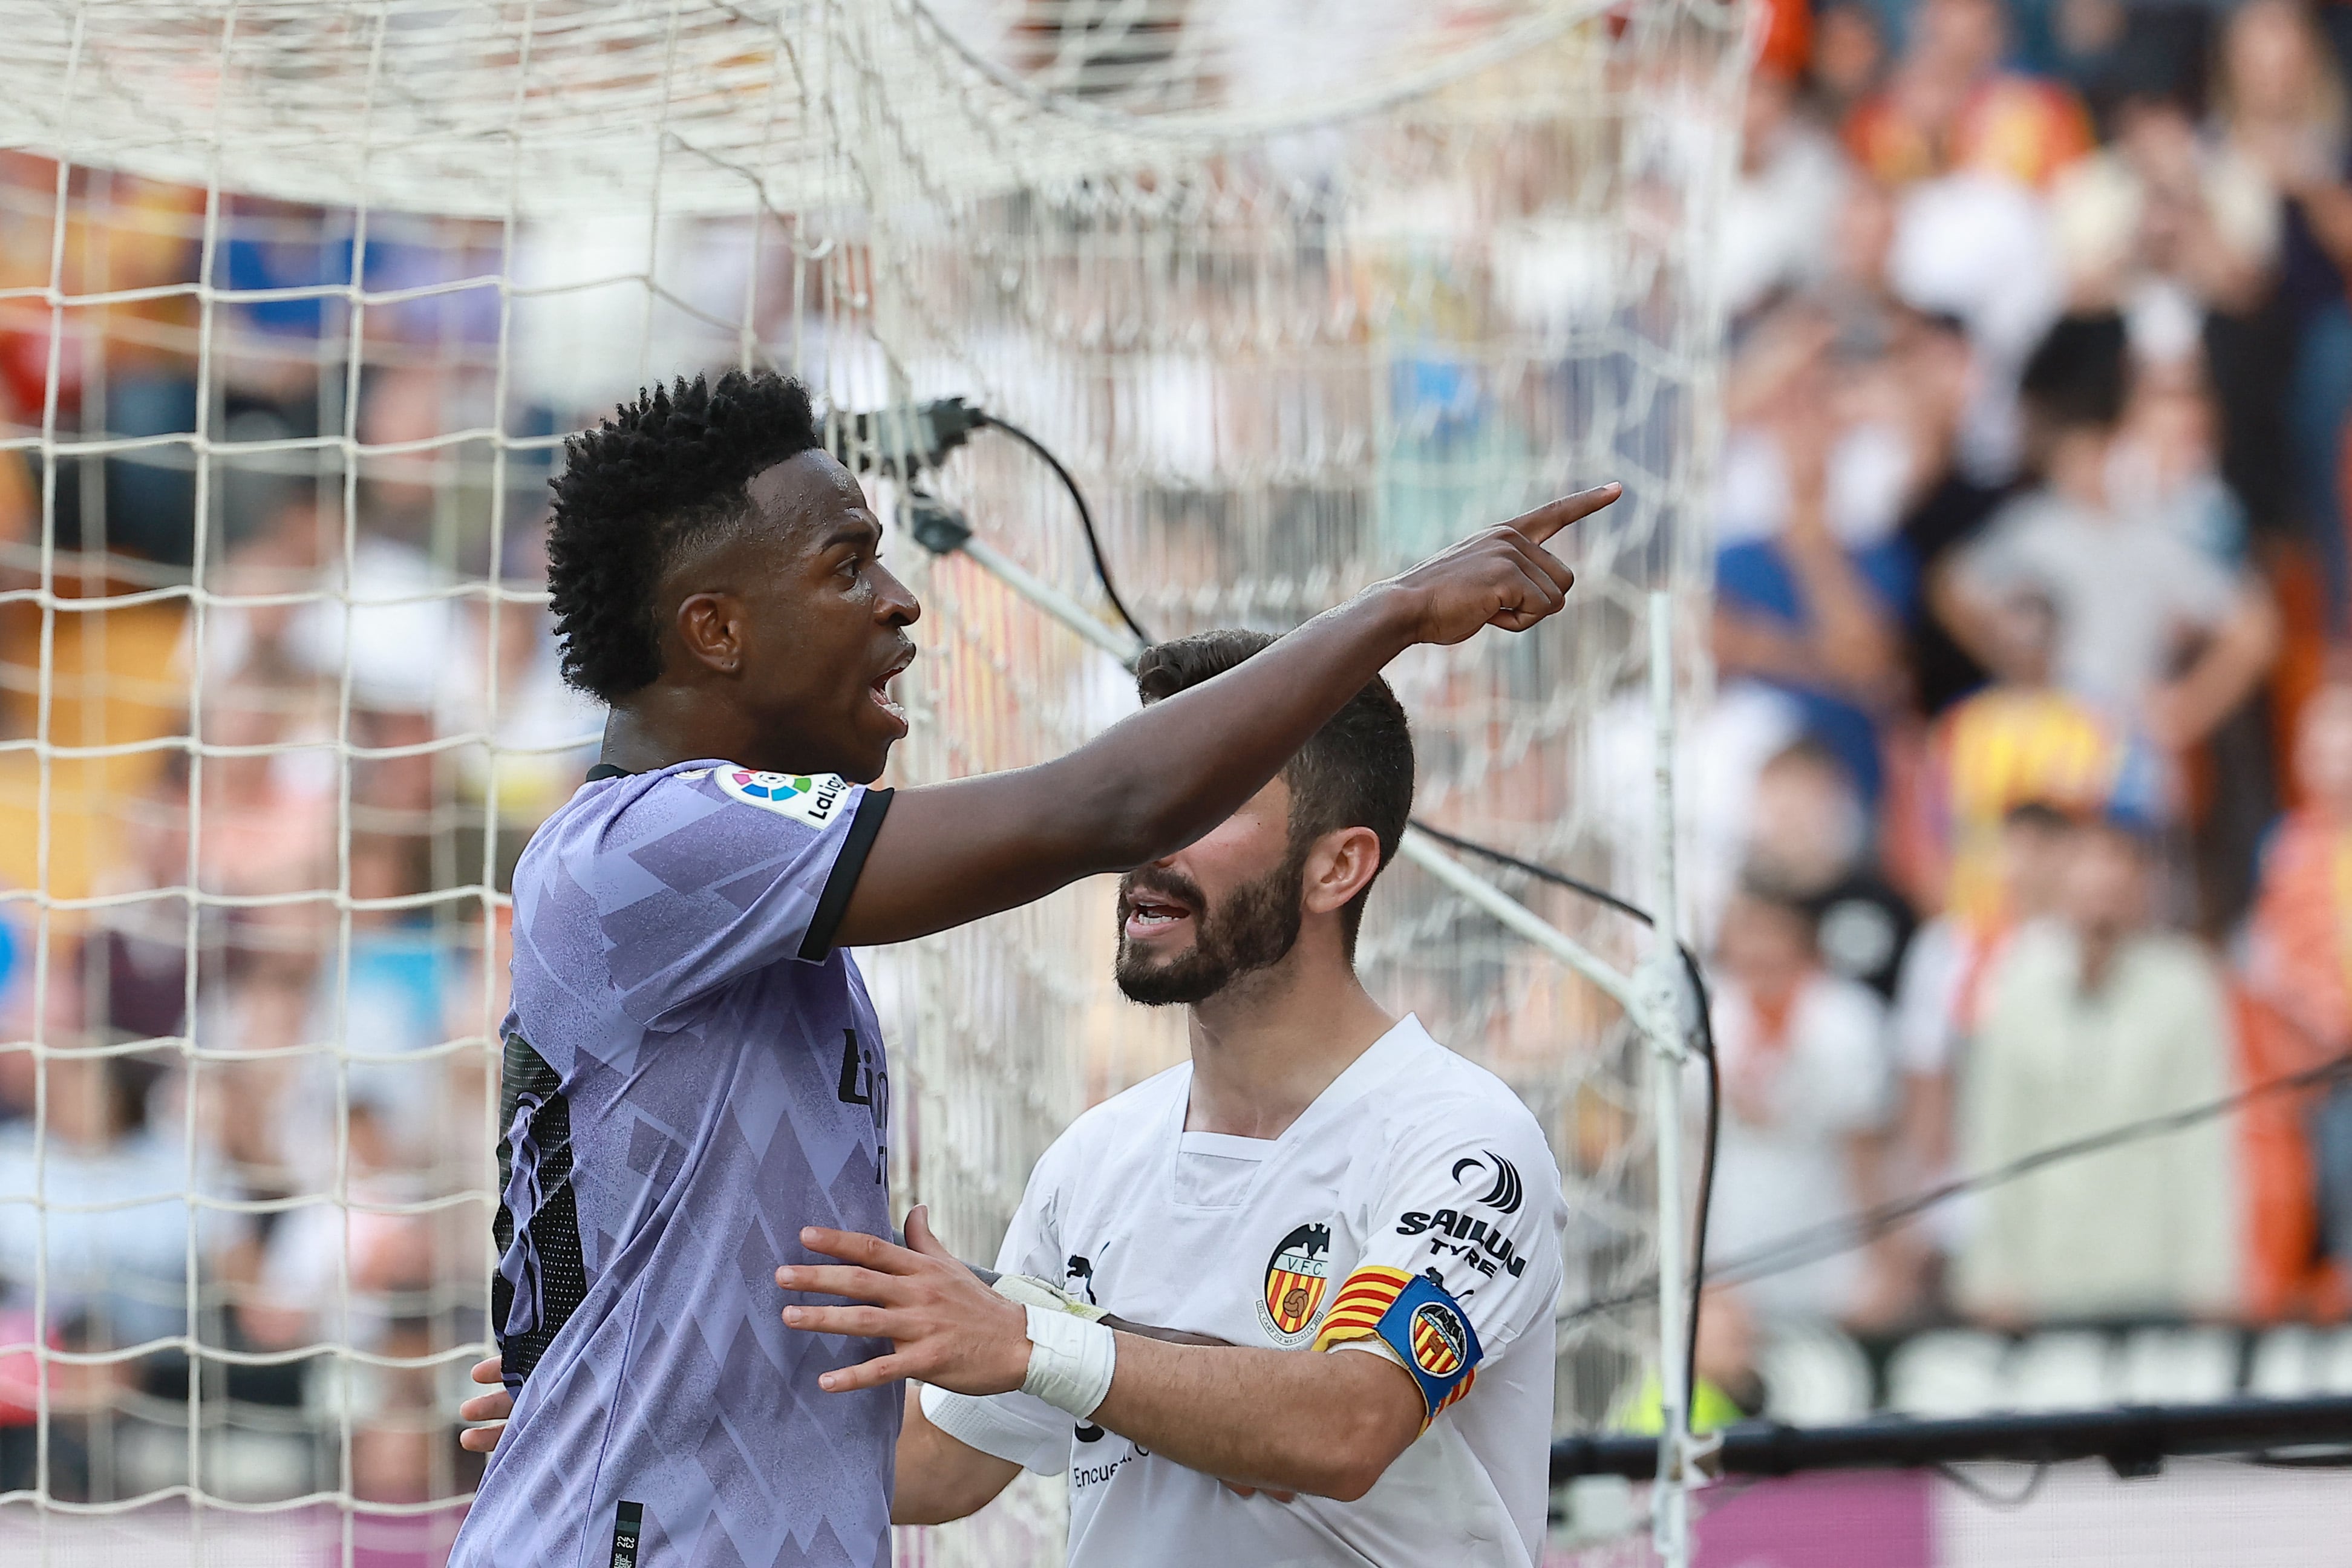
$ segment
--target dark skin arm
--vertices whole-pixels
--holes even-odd
[[[1486,626],[1522,631],[1562,607],[1573,575],[1542,542],[1618,496],[1616,485],[1580,492],[1467,540],[1403,575],[1375,586],[1302,626],[1235,669],[1131,716],[1065,757],[1034,767],[900,792],[893,802],[835,937],[840,946],[904,942],[1029,902],[1084,876],[1128,868],[1181,847],[1215,826],[1262,788],[1314,732],[1399,653],[1413,644],[1459,644]]]
[[[834,935],[836,945],[880,944],[921,936],[1024,904],[1089,874],[1129,868],[1192,843],[1261,789],[1324,722],[1406,647],[1462,643],[1486,626],[1522,631],[1562,608],[1574,576],[1544,545],[1559,531],[1616,500],[1621,488],[1610,484],[1568,497],[1475,536],[1327,612],[1239,668],[1119,723],[1066,756],[1037,766],[902,791],[892,803]],[[879,777],[908,721],[886,690],[916,653],[908,631],[922,606],[880,560],[882,531],[854,477],[824,452],[805,452],[773,465],[746,483],[747,518],[682,550],[655,586],[658,677],[613,699],[603,760],[631,773],[709,757],[786,773],[835,773],[859,783]]]

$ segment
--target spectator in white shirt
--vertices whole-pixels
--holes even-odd
[[[1874,1196],[1876,1140],[1887,1119],[1890,1079],[1884,1008],[1868,986],[1829,973],[1819,958],[1814,919],[1803,900],[1751,874],[1726,910],[1717,948],[1714,1023],[1723,1092],[1716,1186],[1708,1238],[1710,1261],[1722,1266],[1797,1232],[1852,1215]],[[1870,1316],[1881,1286],[1863,1251],[1850,1250],[1794,1269],[1768,1275],[1743,1287],[1748,1304],[1761,1318]]]
[[[2131,508],[2118,486],[2117,437],[2126,387],[2124,325],[2111,316],[2070,318],[2053,330],[2026,369],[2030,454],[2044,482],[2006,507],[1930,588],[1937,609],[1954,635],[1983,662],[1995,660],[1996,625],[2007,602],[2036,594],[2054,605],[2057,619],[2053,673],[2054,683],[2174,752],[2199,744],[2241,703],[2274,658],[2279,636],[2276,610],[2257,581],[2226,564],[2168,519]]]
[[[1961,1165],[1987,1173],[2032,1152],[2221,1098],[2231,1085],[2231,1027],[2222,981],[2215,960],[2189,937],[2151,929],[2151,855],[2139,827],[2118,817],[2075,829],[2062,857],[2059,916],[2021,929],[1990,975],[1961,1088]],[[2234,1303],[2238,1276],[2231,1122],[2212,1119],[2053,1164],[1985,1192],[1955,1265],[1955,1298],[1964,1310],[2000,1324],[2087,1317],[2224,1313]]]

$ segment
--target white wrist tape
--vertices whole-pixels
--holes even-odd
[[[1089,1419],[1108,1394],[1113,1379],[1116,1352],[1115,1336],[1109,1327],[1031,1303],[1025,1307],[1028,1336],[1033,1346],[1022,1390],[1082,1420]]]

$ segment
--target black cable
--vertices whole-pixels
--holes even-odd
[[[1987,1171],[1954,1180],[1849,1217],[1801,1229],[1730,1261],[1722,1271],[1723,1283],[1741,1283],[1797,1268],[1869,1243],[1937,1205],[2026,1176],[2049,1165],[2185,1129],[2230,1113],[2255,1100],[2313,1086],[2352,1072],[2352,1052],[2299,1071],[2268,1079],[2223,1098],[2112,1127],[2074,1140],[2040,1149]]]
[[[2080,1138],[2034,1151],[2008,1163],[1848,1216],[1797,1230],[1732,1259],[1717,1271],[1709,1283],[1745,1283],[1795,1269],[1870,1243],[1935,1206],[2021,1178],[2049,1165],[2187,1128],[2231,1112],[2259,1099],[2314,1087],[2338,1078],[2352,1078],[2352,1052],[2304,1069],[2263,1081],[2230,1095],[2171,1112],[2119,1124]],[[1655,1288],[1654,1277],[1632,1289],[1588,1302],[1569,1316],[1571,1321],[1640,1304]]]
[[[2005,1511],[2023,1509],[2039,1493],[2052,1468],[2047,1462],[2035,1463],[2024,1485],[2012,1494],[1996,1492],[1950,1462],[1939,1462],[1929,1467],[1933,1472],[1987,1505]]]
[[[1698,1038],[1706,1078],[1705,1125],[1686,1321],[1684,1429],[1691,1435],[1697,1387],[1696,1363],[1702,1284],[1706,1278],[1706,1238],[1710,1215],[1719,1129],[1720,1083],[1711,1022],[1711,1002],[1697,959],[1688,946],[1676,942],[1676,949],[1696,999]],[[973,426],[996,428],[1022,443],[1049,466],[1066,489],[1076,510],[1098,582],[1105,595],[1130,633],[1148,647],[1157,640],[1142,627],[1117,589],[1089,507],[1075,478],[1053,452],[1030,433],[984,410],[970,409],[968,416]],[[1650,927],[1656,924],[1651,913],[1595,885],[1412,818],[1411,826],[1459,852],[1471,853],[1576,893]]]
[[[1711,999],[1696,953],[1678,941],[1675,948],[1696,1000],[1698,1041],[1706,1079],[1705,1126],[1693,1247],[1685,1354],[1685,1426],[1687,1431],[1696,1405],[1698,1331],[1703,1286],[1706,1279],[1706,1248],[1719,1134],[1720,1078],[1711,1022]],[[1597,886],[1547,867],[1414,819],[1413,826],[1429,837],[1458,851],[1475,855],[1574,892],[1654,929],[1656,922],[1651,913]]]
[[[1129,632],[1147,647],[1155,641],[1140,626],[1115,586],[1090,508],[1074,477],[1054,453],[1032,435],[1015,425],[984,411],[973,411],[974,424],[996,429],[1019,441],[1048,465],[1066,489],[1076,508],[1092,559],[1097,578],[1111,605]]]

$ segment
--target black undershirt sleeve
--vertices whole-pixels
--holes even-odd
[[[892,798],[893,790],[867,788],[861,795],[854,817],[845,833],[844,842],[823,890],[797,955],[801,960],[816,963],[827,957],[833,947],[833,938],[848,903]]]

